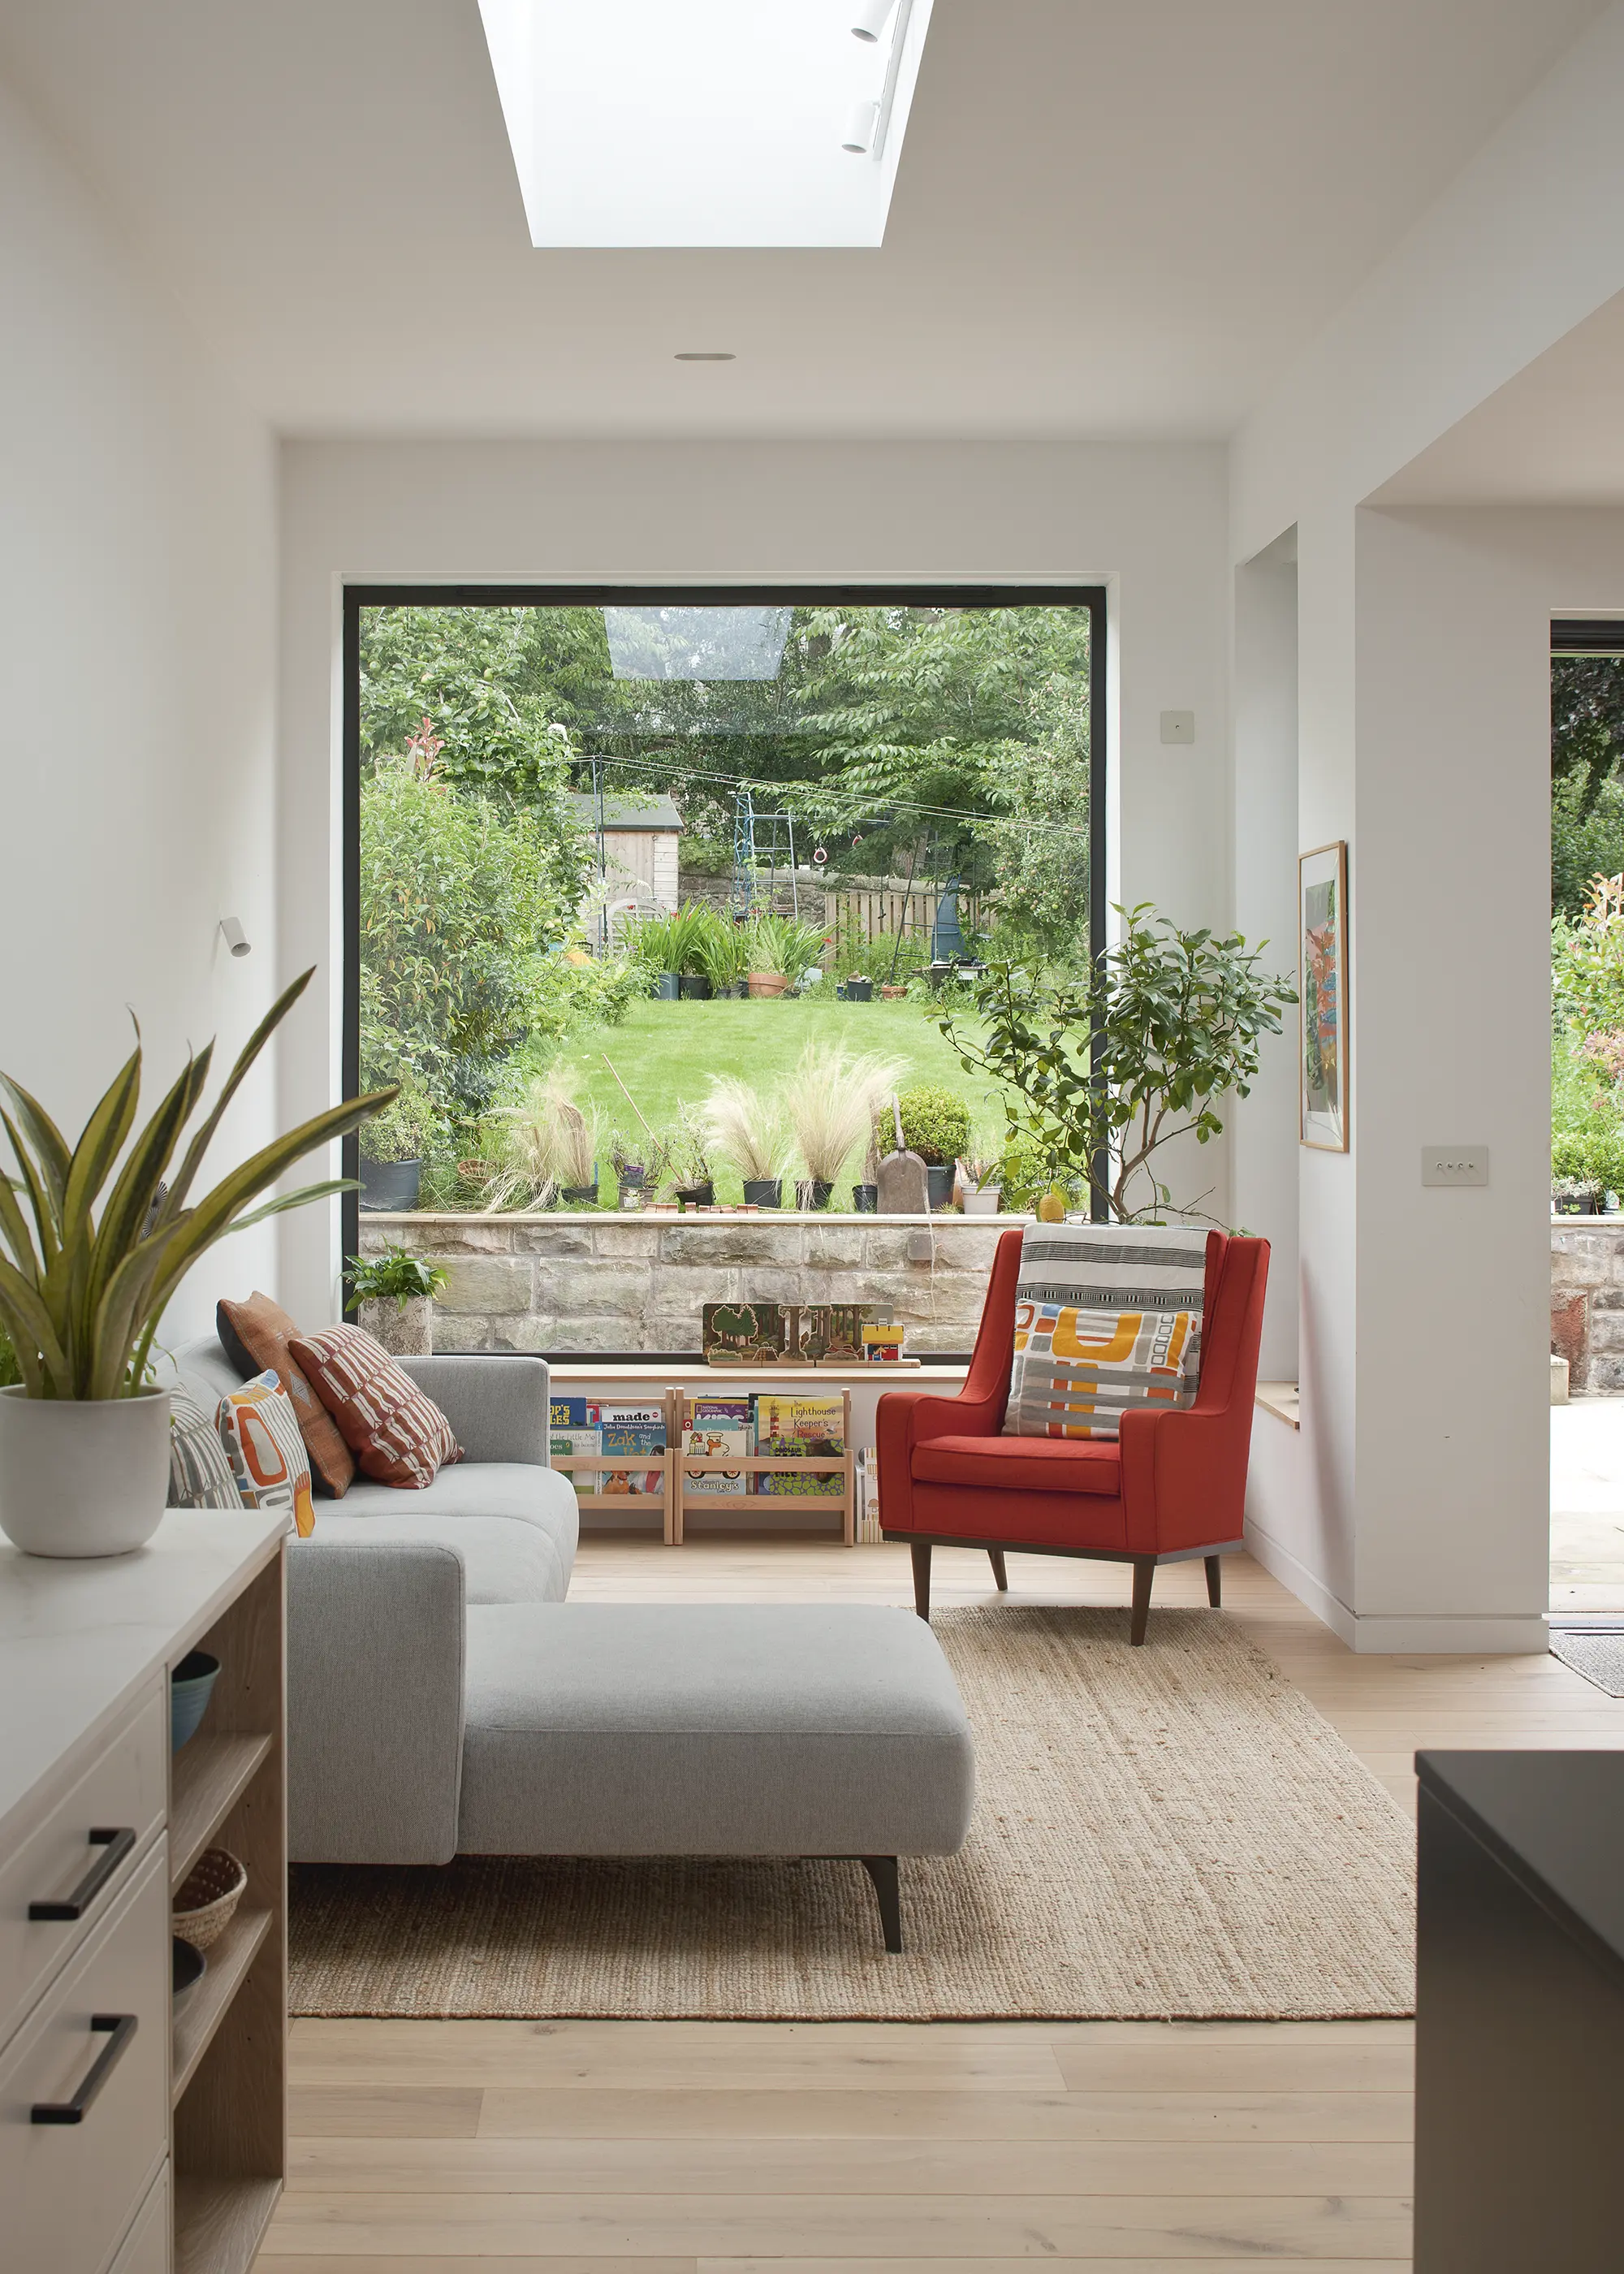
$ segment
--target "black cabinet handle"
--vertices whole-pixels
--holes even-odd
[[[64,1899],[30,1901],[27,1915],[30,1921],[71,1922],[80,1918],[136,1846],[136,1834],[134,1828],[92,1827],[87,1835],[90,1844],[105,1849],[70,1895]]]
[[[139,2023],[136,2015],[95,2014],[91,2016],[90,2028],[94,2033],[109,2033],[109,2041],[99,2054],[68,2102],[33,2104],[29,2119],[33,2125],[75,2125],[80,2122],[136,2033]]]

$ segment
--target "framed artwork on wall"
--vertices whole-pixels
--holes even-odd
[[[1348,1151],[1350,1118],[1348,986],[1347,845],[1340,840],[1299,855],[1300,1142],[1321,1149]]]

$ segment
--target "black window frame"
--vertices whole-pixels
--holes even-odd
[[[394,606],[904,606],[973,608],[1061,606],[1087,610],[1090,617],[1089,950],[1096,967],[1106,953],[1108,906],[1107,589],[1101,584],[1058,582],[1014,584],[950,582],[823,583],[747,584],[713,584],[346,583],[342,593],[342,1020],[341,1076],[344,1096],[359,1089],[360,955],[360,619],[363,609]],[[342,1276],[360,1246],[358,1192],[352,1188],[341,1195]],[[358,1137],[354,1132],[342,1140],[342,1174],[353,1184],[358,1179]],[[650,1353],[596,1353],[598,1362],[640,1359]],[[1101,1216],[1102,1191],[1095,1189],[1092,1214]]]

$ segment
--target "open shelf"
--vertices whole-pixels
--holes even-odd
[[[238,1909],[224,1932],[206,1954],[206,1972],[176,2009],[173,2025],[172,2100],[179,2102],[273,1922],[269,1909]]]
[[[267,1733],[194,1736],[172,1760],[172,1793],[169,1824],[170,1890],[177,1889],[273,1748],[273,1739]]]
[[[282,2187],[281,2179],[252,2175],[222,2177],[182,2172],[176,2182],[174,2274],[247,2274],[264,2237]]]

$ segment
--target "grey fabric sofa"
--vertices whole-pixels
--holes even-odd
[[[288,1788],[289,1853],[296,1860],[384,1864],[444,1863],[456,1852],[462,1765],[467,1621],[470,1607],[555,1604],[566,1596],[577,1542],[577,1502],[568,1480],[549,1467],[549,1368],[538,1358],[475,1355],[402,1359],[400,1362],[447,1415],[466,1456],[419,1492],[357,1480],[342,1500],[318,1497],[313,1536],[290,1543],[288,1559]],[[243,1379],[214,1337],[185,1344],[174,1354],[175,1378],[207,1407]]]

